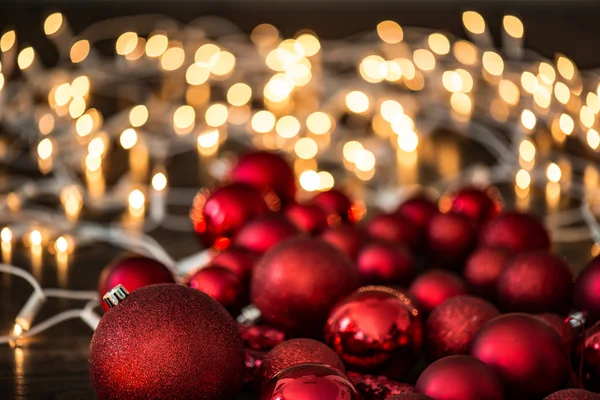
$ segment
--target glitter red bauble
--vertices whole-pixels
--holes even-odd
[[[121,284],[130,292],[149,285],[161,283],[175,283],[175,279],[172,272],[165,266],[156,260],[141,256],[126,256],[117,259],[104,268],[100,276],[98,287],[98,291],[101,303],[106,311],[109,306],[101,299],[105,294],[117,285]]]
[[[353,225],[343,224],[338,226],[332,227],[324,231],[320,236],[321,239],[340,250],[353,259],[356,259],[360,250],[367,242],[366,234],[357,227]]]
[[[421,374],[416,384],[417,391],[438,400],[505,400],[504,391],[502,383],[494,371],[481,361],[465,355],[455,355],[440,359],[427,367]]]
[[[302,232],[309,234],[315,234],[322,231],[328,227],[327,214],[318,206],[314,204],[303,204],[293,203],[284,208],[284,216]]]
[[[405,393],[397,395],[388,398],[385,400],[435,400],[430,397],[423,394],[417,393]]]
[[[406,201],[400,205],[394,214],[401,216],[407,219],[422,232],[426,232],[430,221],[435,215],[439,213],[439,210],[436,204],[424,197],[416,197]]]
[[[600,395],[585,390],[579,389],[564,389],[566,390],[561,390],[550,395],[544,398],[543,400],[600,400]]]
[[[249,278],[253,270],[254,266],[259,259],[259,255],[245,248],[232,246],[216,254],[211,260],[210,265],[214,265],[228,269],[234,273],[244,281]]]
[[[402,245],[386,242],[375,242],[366,245],[359,253],[357,261],[362,284],[392,284],[407,285],[412,279],[415,273],[415,261],[413,256],[409,250]]]
[[[240,158],[237,164],[231,171],[231,177],[232,181],[246,184],[257,188],[259,191],[264,192],[271,190],[276,193],[283,202],[287,203],[294,201],[296,190],[296,185],[295,176],[292,169],[285,159],[277,154],[264,151],[258,151],[245,154]]]
[[[585,338],[583,344],[583,371],[581,379],[584,387],[589,390],[600,394],[600,321],[585,332]]]
[[[549,312],[566,313],[569,309],[571,303],[573,288],[573,277],[569,267],[563,260],[551,254],[544,252],[533,252],[519,255],[508,263],[498,279],[497,291],[499,304],[503,310],[533,313]]]
[[[217,266],[210,266],[201,269],[192,275],[187,282],[188,286],[201,291],[207,294],[216,300],[228,310],[233,313],[237,313],[243,305],[244,287],[239,277],[228,269]]]
[[[431,220],[428,227],[427,235],[428,249],[434,259],[441,263],[445,267],[454,267],[462,265],[473,249],[476,242],[476,233],[470,220],[460,214],[437,214]]]
[[[554,330],[533,316],[519,313],[502,315],[492,320],[482,327],[473,340],[470,351],[470,355],[481,360],[493,369],[498,375],[505,385],[507,398],[528,400],[534,398],[540,398],[563,388],[569,377],[569,368],[565,349],[561,339]]]
[[[342,301],[331,311],[325,329],[325,340],[338,354],[349,367],[356,370],[370,372],[379,372],[394,379],[402,377],[413,365],[421,351],[423,336],[423,326],[418,311],[407,297],[390,288],[378,286],[365,286]]]
[[[435,360],[446,356],[468,354],[469,347],[474,336],[485,323],[499,315],[499,311],[491,303],[478,297],[462,295],[453,297],[445,301],[433,310],[428,319],[426,325],[427,336],[426,341],[426,347],[430,359]]]
[[[266,383],[263,387],[260,397],[261,400],[362,400],[360,395],[348,378],[337,370],[320,364],[307,363],[293,366],[282,371]]]
[[[421,311],[428,313],[449,298],[460,295],[466,294],[466,289],[464,283],[458,275],[447,271],[435,269],[424,273],[416,278],[410,287],[409,291],[409,295],[415,302]]]
[[[547,231],[540,221],[531,215],[513,211],[509,211],[501,214],[489,222],[482,228],[479,240],[482,246],[497,247],[504,247],[516,253],[538,250],[543,250],[548,251],[550,248],[550,239]]]
[[[352,202],[348,196],[342,192],[336,189],[332,189],[328,191],[321,192],[312,199],[312,204],[314,204],[321,208],[327,215],[329,224],[333,226],[338,224],[340,222],[349,222],[353,223],[359,220],[359,216],[354,213]]]
[[[597,256],[589,262],[577,278],[575,285],[574,296],[574,300],[575,304],[579,309],[584,310],[589,313],[591,318],[595,320],[600,319],[600,256]]]
[[[379,214],[365,224],[365,231],[371,238],[394,243],[400,243],[405,245],[415,252],[420,246],[422,237],[417,228],[407,219],[403,217],[390,214]]]
[[[90,375],[96,395],[100,400],[117,399],[235,400],[240,390],[244,376],[244,348],[235,322],[223,307],[208,295],[183,285],[161,284],[138,289],[105,313],[98,326],[91,341],[89,363]]]
[[[362,396],[362,400],[375,400],[388,399],[392,396],[404,393],[416,393],[416,389],[412,385],[391,380],[383,376],[376,376],[368,374],[364,374],[355,372],[349,372],[347,375],[353,383]]]
[[[359,285],[358,268],[346,255],[332,246],[318,239],[308,238],[296,238],[282,242],[267,252],[255,268],[251,286],[251,297],[253,304],[261,311],[262,319],[274,325],[301,335],[320,335],[330,309],[342,298],[353,292]]]
[[[480,227],[485,223],[498,215],[502,208],[502,204],[500,200],[498,190],[492,187],[484,190],[474,187],[465,187],[450,195],[451,202],[449,211],[466,216],[474,223],[476,227]]]
[[[260,254],[265,252],[278,243],[286,239],[296,236],[300,232],[287,220],[279,215],[266,215],[254,219],[243,226],[239,231],[235,239],[234,243],[239,246]]]
[[[329,347],[321,342],[310,339],[293,339],[284,342],[276,346],[265,355],[257,379],[259,383],[263,383],[270,379],[282,370],[297,364],[312,363],[322,364],[338,370],[345,374],[345,367],[342,361],[336,353]]]
[[[463,275],[470,292],[479,296],[495,301],[497,296],[497,281],[505,266],[513,256],[512,252],[504,248],[496,247],[482,247],[477,249],[470,255],[465,264]]]

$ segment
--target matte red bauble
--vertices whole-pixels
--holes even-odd
[[[321,208],[327,215],[328,219],[328,223],[332,226],[336,225],[340,222],[349,222],[353,223],[358,221],[363,216],[359,216],[354,213],[352,202],[348,196],[339,190],[335,189],[330,190],[325,192],[321,192],[312,199],[312,204],[314,204]]]
[[[245,225],[249,220],[269,212],[267,205],[261,193],[256,188],[243,184],[237,183],[219,188],[211,194],[197,194],[190,215],[196,231],[205,244],[215,247],[220,250],[227,248],[230,244],[231,240],[241,227]]]
[[[390,214],[380,214],[368,221],[365,225],[365,231],[371,238],[394,243],[400,243],[405,245],[415,252],[421,245],[421,235],[418,229],[407,219],[403,217]]]
[[[90,375],[96,395],[100,400],[117,399],[129,399],[234,400],[240,390],[244,376],[244,348],[235,322],[223,307],[208,295],[183,285],[161,284],[139,288],[104,314],[91,340],[89,364]]]
[[[535,317],[542,321],[552,328],[563,340],[566,343],[570,343],[573,338],[571,337],[570,333],[570,329],[565,329],[565,322],[566,318],[560,315],[551,313],[543,313],[541,314],[536,314]]]
[[[100,276],[98,287],[99,298],[105,310],[109,308],[102,299],[106,293],[119,284],[123,285],[130,293],[142,287],[154,284],[163,283],[175,283],[175,279],[172,272],[165,266],[156,260],[141,256],[126,256],[117,259],[104,268]]]
[[[244,343],[244,347],[263,352],[270,350],[281,343],[286,339],[286,333],[273,327],[261,324],[246,325],[238,324],[238,327]]]
[[[386,242],[374,242],[363,247],[358,256],[357,262],[362,284],[390,284],[407,285],[412,279],[415,273],[415,261],[413,256],[410,251],[401,244],[397,244]]]
[[[267,400],[361,400],[361,396],[348,378],[337,370],[324,365],[308,363],[309,364],[301,364],[290,367],[282,371],[266,383],[262,389],[260,399]]]
[[[416,197],[406,201],[400,205],[394,214],[401,216],[407,219],[422,232],[426,232],[428,226],[433,216],[439,213],[439,210],[436,204],[424,197]]]
[[[318,206],[314,204],[303,204],[293,203],[284,208],[284,216],[302,232],[309,234],[315,234],[322,231],[328,227],[327,214]]]
[[[418,311],[407,297],[392,289],[380,286],[365,286],[342,301],[331,311],[325,329],[325,340],[337,353],[348,366],[356,370],[369,372],[378,371],[394,379],[402,377],[412,366],[421,351],[423,336],[423,326]]]
[[[387,398],[387,400],[435,400],[430,397],[423,394],[417,393],[405,393],[397,395]]]
[[[191,276],[188,281],[188,285],[193,288],[201,291],[207,294],[216,300],[228,310],[233,313],[237,313],[243,304],[244,287],[239,277],[229,270],[218,266],[210,266],[201,269]]]
[[[585,332],[585,336],[583,352],[583,367],[582,382],[584,387],[589,390],[600,394],[600,322],[598,322],[588,330]]]
[[[417,390],[437,400],[503,400],[505,397],[502,383],[494,371],[481,361],[465,355],[456,355],[443,358],[428,366],[421,374],[416,384]]]
[[[447,271],[435,269],[424,273],[416,278],[410,287],[409,291],[409,295],[415,302],[421,311],[428,313],[449,298],[460,295],[467,294],[465,286],[463,282],[459,276],[453,273]]]
[[[288,240],[277,245],[264,255],[255,268],[252,280],[251,291],[252,301],[261,312],[262,319],[274,325],[301,335],[320,335],[330,309],[341,299],[354,291],[359,285],[358,268],[347,256],[332,246],[318,239],[304,238],[296,238]]]
[[[338,226],[332,227],[324,231],[320,236],[321,239],[335,247],[353,259],[356,259],[360,250],[367,242],[366,234],[357,227],[353,225],[343,224]]]
[[[518,253],[537,250],[543,250],[548,251],[550,248],[550,239],[547,231],[540,221],[531,215],[513,211],[509,211],[501,214],[486,224],[482,229],[481,234],[479,239],[482,246],[497,247],[504,247],[514,252]]]
[[[235,239],[234,243],[239,246],[260,254],[264,253],[278,243],[289,238],[296,236],[300,232],[287,220],[279,215],[266,215],[254,219],[243,226],[239,231]]]
[[[283,370],[294,365],[308,363],[315,363],[325,365],[345,373],[345,367],[342,361],[336,353],[329,347],[321,342],[310,339],[293,339],[284,342],[276,346],[264,356],[262,365],[257,378],[259,383],[263,383],[270,379],[278,373]]]
[[[428,247],[429,251],[433,257],[444,266],[450,267],[454,267],[462,265],[473,249],[476,242],[476,232],[470,220],[460,214],[437,214],[431,220],[428,227],[427,235]]]
[[[253,270],[254,266],[259,259],[259,255],[245,248],[232,246],[216,254],[209,264],[214,265],[228,269],[234,273],[244,281],[249,278]]]
[[[595,320],[600,319],[600,256],[597,256],[589,262],[577,278],[575,285],[574,296],[575,303],[578,308],[589,313],[591,318]]]
[[[362,396],[363,400],[375,400],[388,399],[392,396],[404,393],[416,393],[416,389],[412,385],[391,380],[383,376],[376,376],[368,374],[364,374],[355,372],[349,372],[347,375],[353,383]]]
[[[508,261],[513,257],[513,252],[504,248],[482,247],[477,249],[470,255],[465,264],[463,275],[470,292],[496,302],[497,294],[497,285],[498,279]]]
[[[600,395],[585,390],[579,389],[564,389],[566,390],[561,390],[550,395],[544,398],[544,400],[600,400]]]
[[[448,299],[433,310],[428,319],[426,325],[427,338],[426,347],[430,359],[434,360],[451,355],[468,354],[469,347],[474,336],[485,323],[499,315],[499,311],[488,301],[472,296],[462,295]]]
[[[520,255],[509,262],[499,277],[497,289],[499,303],[504,310],[533,313],[550,312],[565,313],[570,309],[573,289],[573,277],[569,267],[563,260],[551,254],[544,252],[533,252]]]
[[[449,211],[466,216],[474,223],[476,227],[481,227],[482,225],[498,215],[502,208],[499,192],[496,188],[491,187],[485,190],[474,187],[465,187],[450,195],[451,202]]]
[[[257,188],[259,191],[264,192],[271,190],[277,194],[284,203],[292,202],[295,198],[296,188],[295,176],[292,169],[283,157],[277,154],[264,151],[257,151],[246,154],[240,158],[238,163],[231,172],[231,177],[232,181],[246,184]]]
[[[564,387],[569,377],[569,367],[564,345],[561,339],[554,330],[533,316],[526,314],[503,314],[483,326],[473,339],[470,351],[470,355],[484,362],[496,372],[505,385],[507,398],[528,400],[534,398],[541,398]]]

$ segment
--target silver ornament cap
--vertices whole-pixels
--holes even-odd
[[[103,300],[107,305],[110,308],[114,307],[129,296],[129,292],[127,290],[123,285],[119,284],[112,289],[103,296]]]

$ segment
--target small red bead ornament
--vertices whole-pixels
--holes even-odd
[[[476,232],[470,220],[462,215],[449,213],[447,214],[438,214],[433,217],[429,223],[427,233],[428,249],[434,259],[445,267],[453,268],[461,266],[475,246],[476,242]]]
[[[286,239],[294,237],[299,233],[295,226],[291,224],[288,220],[279,215],[267,215],[258,217],[244,225],[239,231],[234,241],[237,246],[245,248],[256,253],[262,254],[278,243]]]
[[[242,281],[246,281],[251,276],[254,266],[259,258],[258,254],[247,249],[240,247],[233,246],[217,253],[211,260],[210,264],[213,265],[228,269],[237,275]]]
[[[327,215],[320,207],[314,204],[304,204],[294,203],[285,207],[284,212],[285,217],[302,232],[313,235],[325,230],[328,226]]]
[[[463,275],[470,292],[479,296],[483,297],[492,301],[496,301],[497,295],[497,283],[500,275],[508,262],[514,255],[510,250],[499,247],[480,247],[473,252],[467,260],[463,271]]]
[[[516,253],[538,250],[543,250],[548,251],[550,248],[550,239],[547,230],[538,219],[528,214],[521,213],[516,211],[506,211],[490,221],[482,228],[479,240],[481,245],[493,247],[504,247]]]
[[[190,287],[201,291],[209,295],[217,301],[233,314],[237,313],[243,305],[244,287],[240,278],[228,269],[217,266],[209,266],[198,271],[190,277],[187,283]]]
[[[574,296],[575,305],[581,310],[585,310],[591,319],[596,320],[600,320],[600,256],[597,256],[589,262],[577,278],[575,285]]]
[[[362,285],[375,284],[390,284],[407,285],[412,279],[415,273],[415,261],[413,256],[410,251],[401,244],[397,244],[386,242],[375,242],[367,245],[360,251],[357,261]]]
[[[409,295],[415,302],[421,311],[428,313],[435,309],[439,305],[449,298],[460,295],[467,294],[464,283],[459,276],[451,272],[443,270],[434,269],[419,276],[414,280],[409,290]]]
[[[368,240],[365,233],[361,231],[359,227],[348,224],[342,224],[325,230],[320,236],[321,239],[335,247],[353,259],[356,259],[361,248],[366,244]]]
[[[363,216],[359,206],[354,204],[353,203],[348,196],[338,189],[332,189],[321,193],[320,193],[312,199],[312,204],[314,204],[321,208],[327,215],[329,225],[334,226],[342,222],[347,222],[354,223],[360,220]]]
[[[403,217],[390,214],[379,214],[367,222],[364,229],[371,238],[384,241],[403,244],[413,251],[418,250],[422,243],[422,238],[418,228],[412,224],[409,220]]]
[[[486,189],[482,189],[475,187],[464,187],[449,196],[451,201],[449,211],[463,215],[470,219],[477,228],[481,227],[482,225],[498,215],[502,208],[502,203],[499,192],[496,188],[490,187]]]
[[[421,232],[426,233],[429,223],[434,216],[439,213],[438,207],[435,203],[424,197],[420,196],[421,197],[415,197],[406,201],[400,205],[394,214],[405,218],[412,222],[414,226],[418,227]]]

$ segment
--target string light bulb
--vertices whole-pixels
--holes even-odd
[[[478,13],[474,11],[467,11],[463,13],[462,18],[463,24],[468,31],[475,34],[483,34],[486,30],[486,25],[484,20],[482,16]]]
[[[359,91],[351,91],[346,96],[346,105],[349,110],[355,113],[360,114],[365,113],[369,108],[369,99],[367,95],[363,92]]]
[[[517,187],[523,190],[524,190],[528,189],[531,183],[531,177],[529,173],[529,172],[524,169],[520,169],[517,173],[515,179]]]
[[[0,39],[0,51],[5,52],[9,51],[14,45],[16,41],[16,34],[14,30],[10,30],[3,34],[1,38]]]
[[[402,41],[404,36],[403,31],[400,25],[394,21],[388,20],[378,23],[376,30],[380,39],[384,42],[390,44],[396,44]]]
[[[162,172],[158,172],[152,177],[152,181],[151,182],[152,186],[155,191],[160,192],[164,190],[167,186],[167,179],[166,175]]]
[[[47,36],[52,36],[59,32],[63,24],[64,19],[61,13],[57,12],[49,15],[44,22],[44,31]]]
[[[31,66],[32,65],[35,58],[35,52],[33,48],[34,47],[27,47],[22,50],[21,51],[18,56],[17,63],[18,65],[21,70],[25,70]]]
[[[39,142],[37,149],[38,155],[40,159],[45,160],[49,159],[52,155],[53,151],[53,146],[54,148],[52,141],[48,138],[46,138]]]
[[[546,173],[547,178],[549,182],[555,183],[559,182],[562,176],[562,172],[560,167],[555,163],[550,163],[547,168]]]
[[[78,41],[73,44],[70,50],[70,58],[71,62],[75,64],[83,62],[87,58],[90,53],[90,44],[88,40],[83,39]]]
[[[510,36],[514,38],[519,39],[524,36],[524,27],[522,21],[518,17],[511,15],[505,15],[503,19],[503,27],[506,33]]]
[[[135,49],[138,43],[138,35],[134,32],[126,32],[119,36],[116,42],[116,50],[117,54],[124,56],[132,53]]]
[[[7,227],[4,227],[0,232],[0,239],[1,239],[3,243],[11,243],[13,239],[13,235],[11,229]]]

